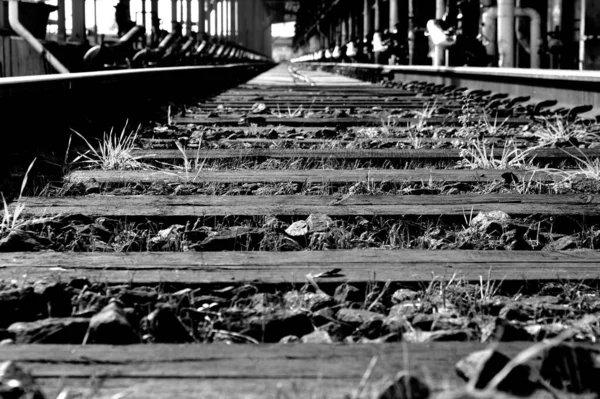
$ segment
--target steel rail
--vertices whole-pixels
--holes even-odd
[[[0,100],[19,98],[38,99],[48,96],[53,99],[69,94],[78,95],[87,93],[88,97],[100,91],[116,93],[131,90],[144,92],[151,91],[156,92],[166,88],[177,89],[176,85],[186,83],[186,87],[178,88],[183,90],[203,81],[207,81],[213,85],[222,83],[230,80],[233,86],[242,76],[253,76],[272,67],[275,63],[249,63],[195,66],[153,68],[74,73],[61,75],[44,75],[0,78]],[[221,82],[209,81],[209,79],[218,77]]]
[[[596,71],[553,70],[509,68],[453,67],[413,66],[397,66],[369,64],[325,63],[311,62],[305,64],[329,71],[334,71],[340,73],[364,73],[390,77],[393,81],[404,82],[416,81],[464,87],[474,90],[489,90],[493,92],[506,93],[512,96],[530,96],[532,101],[557,100],[559,106],[569,108],[585,105],[591,105],[595,108],[586,115],[590,116],[600,114],[600,74]]]

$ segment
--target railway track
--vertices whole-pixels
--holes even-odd
[[[500,349],[510,357],[542,340],[571,330],[578,340],[594,345],[600,333],[600,300],[597,289],[600,260],[600,170],[600,127],[588,116],[576,118],[590,107],[568,106],[521,97],[415,81],[375,84],[301,67],[302,84],[283,66],[278,66],[245,83],[200,99],[171,103],[162,118],[143,121],[139,129],[115,127],[116,136],[100,138],[100,146],[118,142],[122,155],[99,156],[97,142],[74,135],[61,178],[14,200],[5,211],[0,244],[0,308],[5,316],[0,334],[17,345],[0,346],[0,360],[15,360],[30,370],[46,392],[57,392],[65,385],[78,392],[97,388],[102,397],[125,394],[131,397],[235,397],[340,397],[356,389],[373,359],[378,361],[369,381],[373,383],[407,368],[424,380],[439,398],[465,386],[453,369],[459,359],[500,339]],[[58,83],[73,104],[78,99],[77,85]],[[225,87],[223,74],[214,69],[212,88]],[[155,71],[163,88],[161,96],[170,93],[168,78]],[[93,77],[118,87],[118,77]],[[254,65],[250,76],[268,68]],[[529,363],[538,367],[540,354]]]

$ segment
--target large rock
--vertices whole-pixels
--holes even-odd
[[[334,221],[328,216],[323,214],[311,214],[306,220],[306,224],[308,231],[312,233],[319,232],[323,232],[328,231],[330,227],[334,225]]]
[[[60,344],[82,344],[89,326],[90,319],[86,318],[72,317],[66,318],[50,318],[36,321],[26,322],[17,322],[8,327],[8,331],[14,334],[15,342],[19,344],[31,343]]]
[[[37,280],[33,286],[35,294],[40,296],[42,300],[46,303],[47,312],[49,317],[66,317],[71,316],[72,310],[71,298],[72,294],[65,283],[45,280]]]
[[[485,234],[493,234],[500,235],[503,231],[507,229],[511,219],[509,215],[501,211],[492,211],[488,212],[481,212],[469,222],[470,227],[476,230],[477,232]]]
[[[470,381],[476,379],[474,385],[476,389],[485,389],[489,383],[506,365],[510,360],[506,355],[492,349],[486,349],[480,351],[474,352],[459,361],[456,365],[456,371],[458,375],[466,381]],[[518,396],[530,396],[539,386],[530,379],[531,369],[525,365],[517,365],[498,385],[496,390]]]
[[[286,308],[293,309],[303,308],[311,311],[315,311],[335,305],[335,300],[330,296],[322,292],[314,293],[310,292],[290,291],[285,293],[284,298],[284,303]]]
[[[600,393],[600,351],[594,348],[564,344],[549,348],[544,354],[540,374],[551,386],[568,392],[577,394],[588,393],[595,393],[597,398]]]
[[[145,329],[149,335],[149,341],[156,343],[183,343],[194,342],[193,338],[184,326],[179,318],[175,314],[174,310],[168,306],[161,306],[144,318],[143,322]]]
[[[344,308],[340,309],[336,315],[337,320],[343,323],[357,327],[361,325],[366,322],[371,321],[375,319],[383,319],[384,317],[382,314],[366,310],[356,309]]]
[[[323,330],[316,330],[304,336],[300,339],[302,343],[321,344],[329,344],[334,342],[328,332]]]
[[[419,295],[419,293],[415,291],[408,289],[397,289],[392,295],[392,300],[395,304],[399,304],[404,302],[407,301],[413,301],[417,299]]]
[[[88,343],[118,345],[122,345],[138,343],[140,341],[138,335],[128,320],[125,312],[118,302],[112,301],[99,312],[91,318],[89,328]]]
[[[279,311],[275,312],[251,316],[247,321],[247,330],[242,332],[252,337],[260,342],[273,343],[278,342],[284,337],[290,335],[295,335],[300,337],[306,335],[314,330],[310,317],[305,312],[299,311]]]
[[[427,399],[430,395],[430,388],[425,383],[415,376],[409,374],[406,372],[402,371],[397,374],[392,382],[379,392],[376,396],[377,399]]]
[[[8,289],[0,291],[0,328],[4,328],[18,321],[30,321],[34,320],[47,311],[43,298],[39,295],[35,293],[33,287],[28,287],[21,289]]]

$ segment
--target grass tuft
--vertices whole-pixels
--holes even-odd
[[[37,158],[35,158],[29,166],[24,176],[21,186],[20,192],[14,210],[11,214],[6,200],[2,192],[0,194],[2,198],[4,208],[2,221],[0,223],[0,237],[7,233],[18,228],[24,224],[20,217],[26,205],[21,201],[23,193],[27,183],[29,174]]]
[[[98,167],[104,170],[129,170],[142,169],[146,166],[138,160],[143,157],[135,157],[132,154],[140,127],[134,131],[127,133],[127,122],[120,134],[116,134],[112,128],[108,134],[105,133],[97,148],[90,143],[85,137],[73,129],[72,131],[84,140],[89,150],[84,153],[79,155],[74,162],[83,159],[83,161],[93,167]]]
[[[494,151],[494,145],[489,146],[488,141],[477,138],[468,141],[467,148],[461,150],[460,156],[464,159],[459,161],[457,166],[462,168],[479,169],[534,169],[533,162],[536,156],[531,156],[531,152],[538,147],[525,149],[525,150],[518,148],[513,139],[508,140],[502,150],[500,157],[495,156]]]

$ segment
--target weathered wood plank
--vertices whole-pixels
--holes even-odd
[[[45,278],[65,280],[76,278],[87,278],[93,281],[113,283],[133,283],[140,284],[179,283],[195,285],[258,282],[267,284],[304,283],[307,273],[317,274],[335,268],[341,268],[340,276],[319,279],[328,283],[363,283],[371,281],[382,282],[429,282],[433,275],[462,278],[469,281],[478,281],[481,275],[492,280],[537,281],[578,280],[600,278],[600,253],[596,251],[539,252],[535,251],[395,250],[337,250],[333,251],[308,251],[279,253],[271,252],[194,252],[178,253],[160,252],[138,253],[57,253],[51,252],[29,253],[0,253],[0,280],[30,281]]]
[[[410,118],[396,117],[392,115],[386,120],[377,117],[335,118],[328,119],[324,118],[286,118],[266,117],[263,124],[272,125],[277,125],[284,124],[288,126],[381,126],[389,121],[396,126],[400,126],[413,124],[419,120],[416,118]],[[177,116],[172,118],[172,122],[176,124],[189,124],[204,125],[227,126],[235,126],[239,125],[240,117],[222,117],[218,118],[198,117],[185,117]],[[465,122],[455,118],[428,118],[425,122],[429,125],[460,126]],[[532,122],[527,119],[513,118],[506,120],[505,124],[510,125],[527,125]],[[476,123],[476,120],[471,121]]]
[[[188,159],[221,159],[244,158],[302,158],[353,159],[403,159],[407,160],[420,159],[458,160],[463,158],[460,154],[462,150],[454,149],[324,149],[255,149],[189,149],[185,151]],[[586,149],[541,149],[533,151],[529,154],[537,159],[568,159],[574,156],[581,157],[600,157],[600,147]],[[146,159],[166,160],[179,159],[183,158],[181,151],[177,149],[139,149],[131,152],[134,156]],[[503,148],[495,148],[492,152],[497,159],[503,156]]]
[[[202,397],[254,398],[277,397],[277,383],[286,382],[282,388],[290,395],[294,392],[289,384],[297,381],[301,393],[309,395],[313,387],[318,395],[330,393],[334,397],[341,397],[355,389],[373,357],[378,357],[378,362],[369,381],[373,382],[407,368],[427,381],[435,392],[445,389],[463,386],[464,382],[458,378],[454,370],[455,363],[465,356],[487,346],[477,343],[438,343],[421,345],[407,344],[361,345],[229,345],[220,344],[202,345],[135,345],[126,347],[57,345],[6,346],[1,349],[3,359],[20,361],[44,387],[52,386],[60,379],[80,381],[89,379],[93,376],[103,376],[107,389],[114,392],[120,388],[130,388],[132,394],[126,397],[147,398],[181,397],[198,398],[198,392],[202,392]],[[498,350],[513,357],[532,343],[501,343]]]
[[[552,215],[595,216],[600,215],[600,197],[591,197],[584,195],[409,195],[351,196],[338,203],[336,198],[331,196],[195,196],[97,196],[46,198],[40,197],[28,197],[21,200],[26,205],[22,215],[31,216],[83,214],[92,217],[197,217],[214,216],[307,215],[318,213],[334,216],[370,215],[430,215],[464,215],[472,213],[501,210],[512,216],[538,214]]]
[[[227,183],[279,183],[294,182],[310,184],[329,183],[351,183],[363,181],[376,182],[387,181],[393,183],[445,182],[449,183],[460,182],[476,183],[503,180],[502,176],[507,170],[432,170],[424,169],[402,170],[362,170],[358,169],[350,170],[323,170],[319,169],[303,170],[243,170],[203,170],[198,173],[194,171],[188,173],[181,171],[147,170],[110,171],[96,170],[77,170],[65,177],[65,181],[73,183],[81,182],[114,183],[151,183],[155,182],[176,183],[204,183],[208,182]],[[521,181],[552,181],[560,179],[557,175],[544,172],[532,172],[515,170],[511,172]]]

